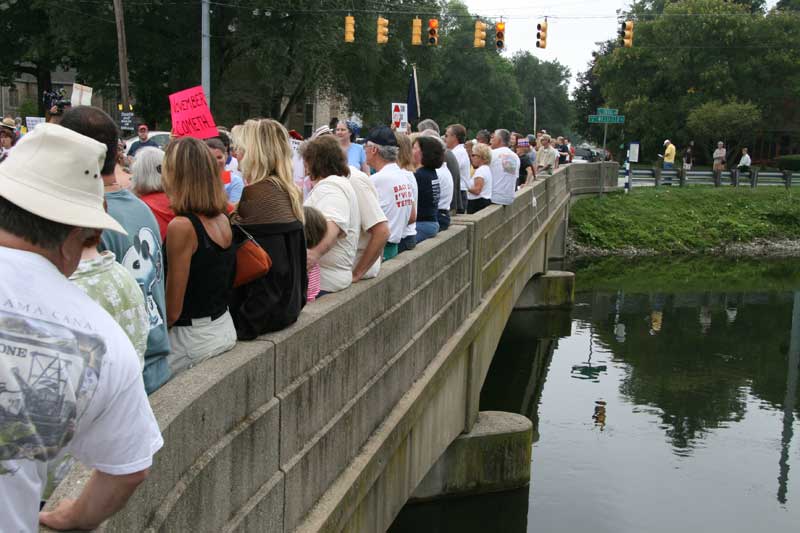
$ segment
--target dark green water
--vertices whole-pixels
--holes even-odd
[[[577,265],[577,303],[570,312],[514,312],[504,332],[481,396],[481,409],[513,411],[531,417],[536,431],[530,490],[405,507],[390,531],[397,532],[586,532],[601,533],[700,531],[709,532],[800,532],[800,260],[733,262],[701,259],[669,262],[648,260],[629,263],[616,260]]]

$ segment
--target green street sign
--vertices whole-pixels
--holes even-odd
[[[614,116],[618,115],[618,111],[617,109],[607,108],[598,108],[597,111],[597,115],[606,116]]]
[[[588,123],[618,124],[621,124],[625,122],[625,118],[624,115],[588,115]]]

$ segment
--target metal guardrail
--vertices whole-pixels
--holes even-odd
[[[650,169],[632,169],[630,177],[631,187],[653,184],[657,186],[664,185],[675,185],[679,186],[692,185],[735,186],[782,186],[788,188],[794,186],[800,186],[800,180],[794,180],[792,171],[777,172],[773,171],[762,171],[757,167],[751,167],[749,172],[742,173],[735,169],[718,172],[675,169],[666,170],[658,168]],[[626,180],[628,178],[627,171],[621,166],[618,177]]]

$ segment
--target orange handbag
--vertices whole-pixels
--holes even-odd
[[[237,245],[236,258],[236,269],[233,287],[239,287],[266,275],[270,270],[272,261],[269,255],[247,231],[239,223],[234,223],[234,227],[238,229],[245,238]]]

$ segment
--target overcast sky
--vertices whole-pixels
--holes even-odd
[[[506,42],[509,56],[519,50],[526,50],[542,60],[556,60],[568,67],[571,73],[570,92],[575,86],[576,74],[586,70],[592,52],[598,48],[595,43],[616,37],[618,33],[617,10],[628,8],[631,2],[627,0],[540,0],[536,2],[529,0],[463,0],[473,14],[494,18],[504,17],[506,21]],[[536,49],[536,24],[548,16],[548,34],[547,49]],[[777,0],[767,0],[768,6],[773,6]],[[493,33],[487,32],[487,47]]]

